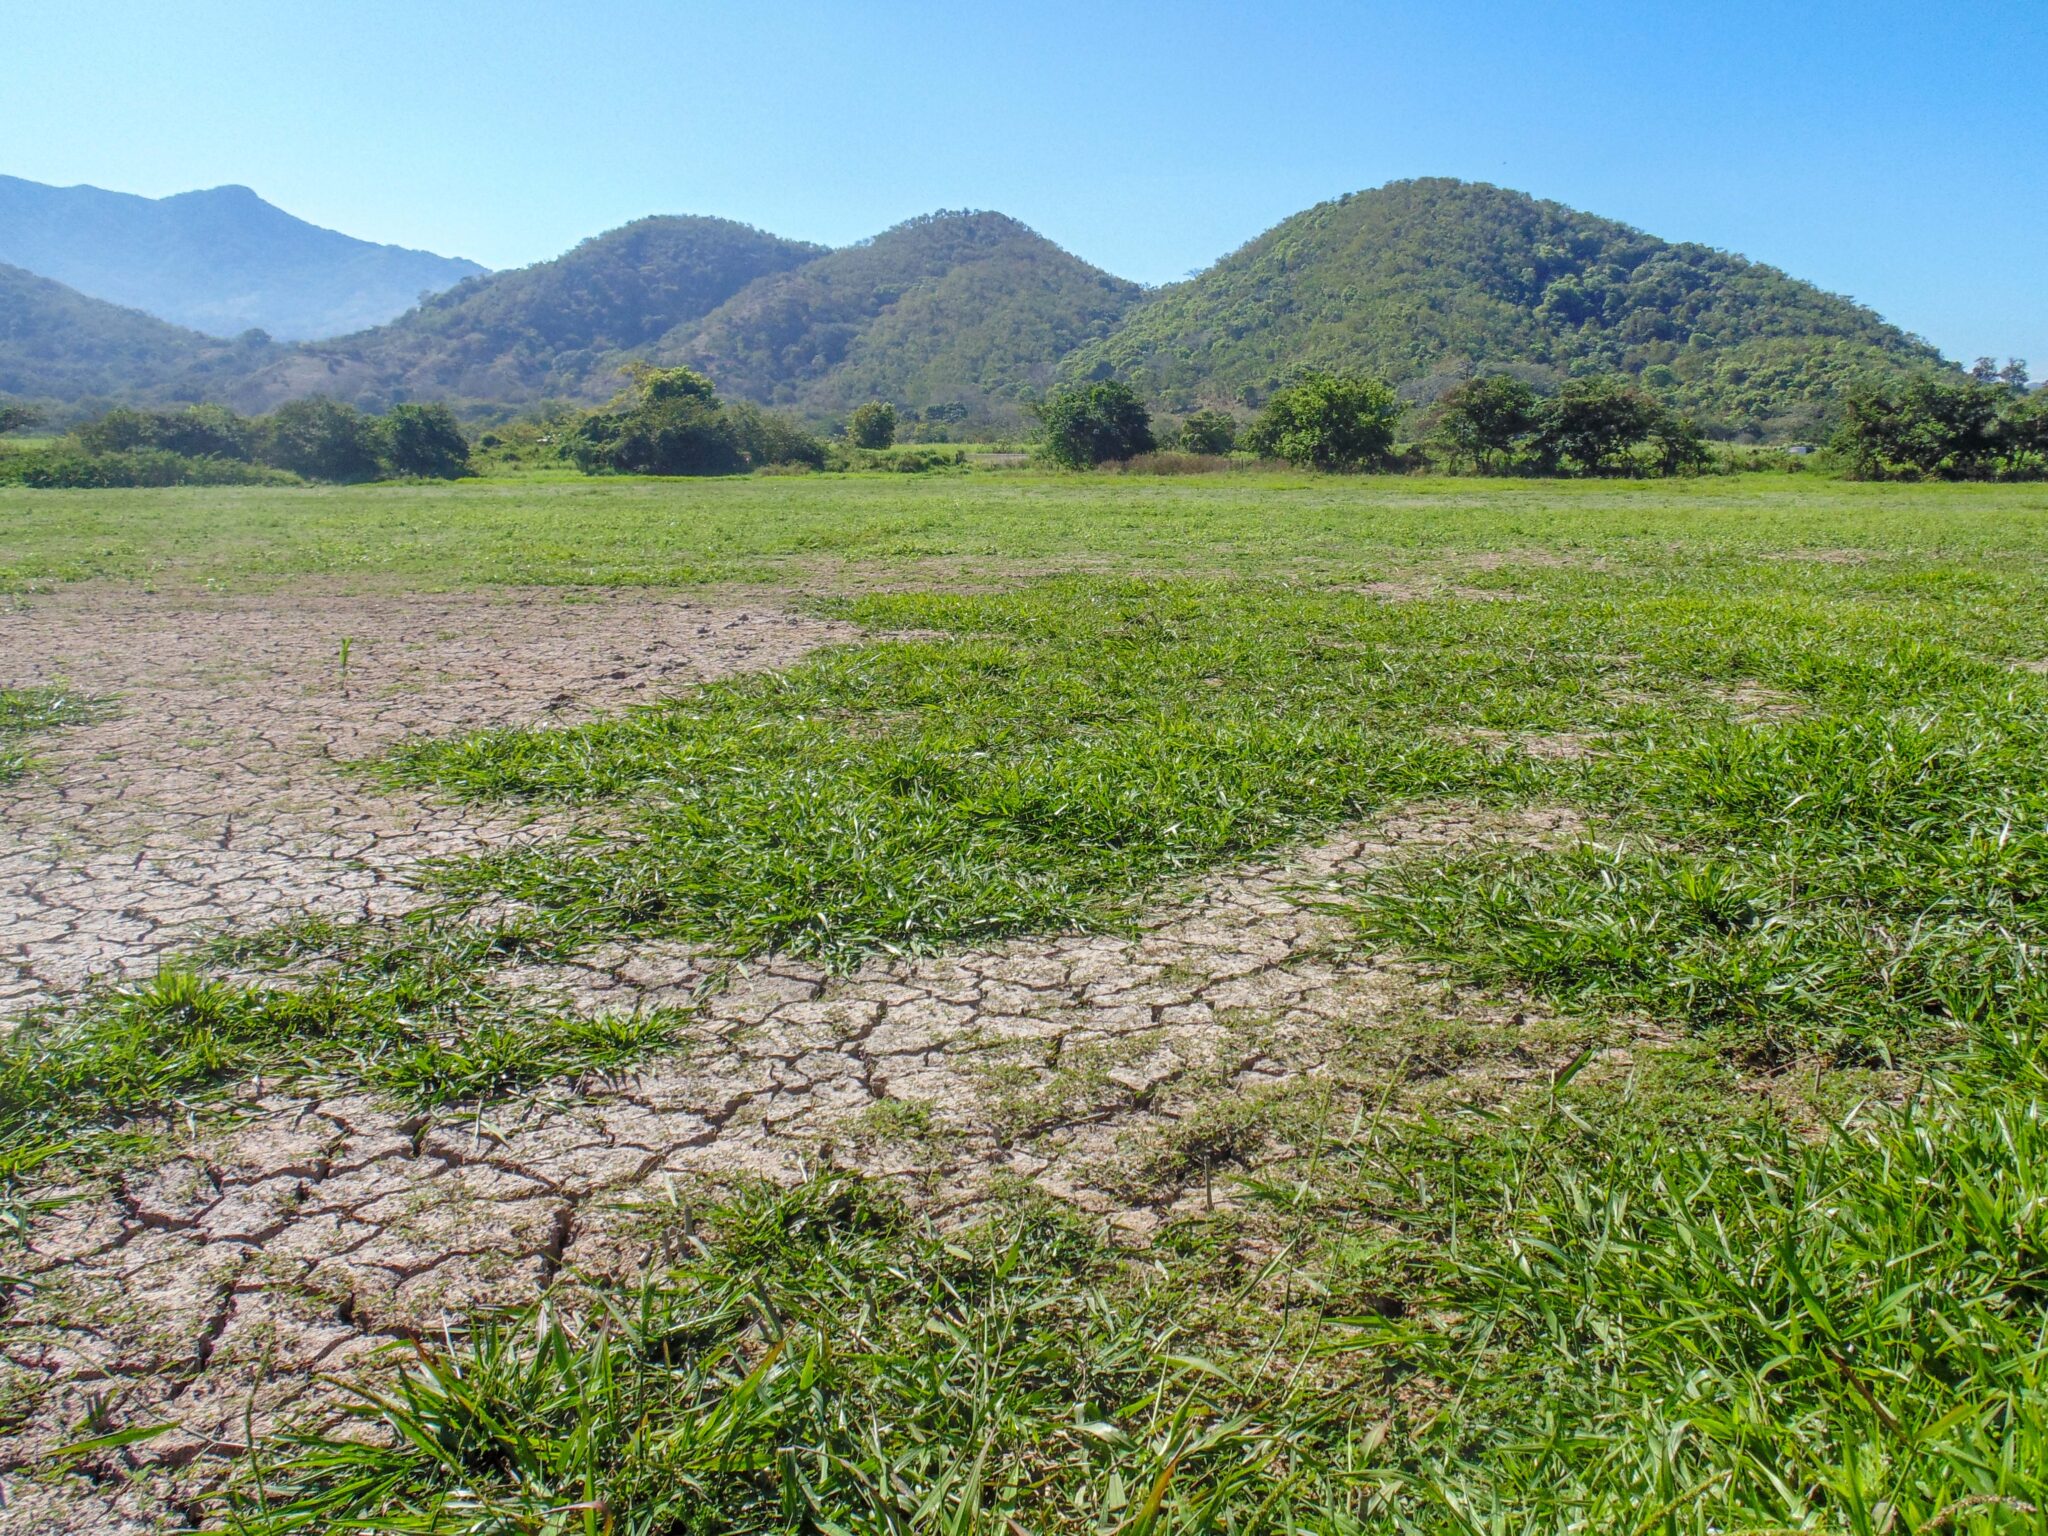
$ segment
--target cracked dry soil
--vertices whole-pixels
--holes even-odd
[[[1130,936],[1068,935],[934,957],[876,961],[847,976],[792,962],[726,969],[680,945],[605,946],[572,965],[511,967],[504,976],[584,1012],[686,1005],[682,1048],[630,1074],[574,1080],[486,1112],[410,1117],[362,1096],[286,1097],[246,1084],[240,1122],[40,1216],[17,1255],[0,1360],[0,1532],[183,1530],[252,1434],[333,1418],[341,1393],[326,1378],[374,1379],[391,1341],[432,1336],[479,1308],[527,1302],[551,1282],[632,1276],[662,1255],[679,1205],[742,1175],[789,1179],[822,1162],[897,1179],[938,1215],[968,1207],[991,1179],[1022,1176],[1139,1234],[1207,1191],[1131,1181],[1135,1152],[1201,1103],[1315,1083],[1358,1032],[1443,1003],[1425,980],[1346,945],[1347,926],[1316,899],[1375,863],[1485,838],[1545,839],[1575,830],[1568,812],[1489,816],[1450,808],[1398,816],[1267,866],[1205,880],[1161,901]],[[779,665],[839,631],[768,611],[730,612],[682,601],[441,598],[329,604],[297,598],[180,605],[68,595],[7,617],[8,655],[35,657],[32,674],[123,696],[122,716],[47,739],[42,776],[9,792],[4,907],[19,974],[12,1001],[59,994],[95,969],[137,975],[193,934],[307,905],[353,913],[403,908],[406,865],[425,854],[523,834],[520,823],[355,786],[332,766],[414,732],[573,714],[754,665]],[[90,1417],[104,1431],[169,1423],[173,1429],[53,1477],[47,1457]],[[356,637],[349,695],[330,676],[337,628]],[[21,914],[45,926],[18,942],[11,927]]]
[[[37,737],[31,746],[43,768],[0,788],[0,1026],[93,980],[142,978],[199,936],[309,911],[338,918],[391,916],[418,902],[404,876],[420,859],[489,846],[545,829],[533,813],[447,805],[378,788],[338,765],[375,755],[408,735],[571,720],[744,670],[784,666],[820,644],[856,637],[853,627],[766,609],[722,608],[682,598],[579,597],[544,591],[507,596],[358,597],[301,593],[261,597],[158,596],[85,588],[15,599],[0,611],[0,685],[59,684],[116,701],[110,718]]]

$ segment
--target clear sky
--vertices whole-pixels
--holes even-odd
[[[1000,208],[1110,271],[1155,284],[1185,276],[1311,202],[1404,176],[1445,175],[1492,181],[1682,238],[1735,250],[1859,299],[1958,358],[2016,353],[2048,375],[2048,0],[1660,0],[1268,1],[1264,4],[863,0],[859,3],[477,0],[0,1],[0,173],[150,194],[242,182],[297,215],[358,235],[511,266],[553,256],[585,236],[656,211],[722,214],[796,237],[842,244],[937,207]]]

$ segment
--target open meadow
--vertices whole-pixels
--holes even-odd
[[[421,484],[0,492],[0,1530],[1080,1536],[1311,1532],[2038,1532],[2048,1477],[2048,485],[1856,484],[1812,473],[1570,481],[1292,474],[1062,475],[1001,468],[671,480],[540,475]]]

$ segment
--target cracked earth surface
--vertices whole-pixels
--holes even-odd
[[[335,1418],[343,1379],[375,1381],[396,1342],[436,1336],[478,1309],[526,1303],[551,1284],[631,1277],[666,1253],[679,1209],[747,1176],[792,1179],[824,1163],[896,1180],[938,1218],[972,1206],[992,1180],[1024,1177],[1137,1235],[1216,1192],[1175,1177],[1133,1182],[1144,1151],[1205,1104],[1313,1086],[1365,1031],[1458,1003],[1400,964],[1356,950],[1348,923],[1321,898],[1375,865],[1490,839],[1549,840],[1577,830],[1567,811],[1497,815],[1450,807],[1405,812],[1263,867],[1225,873],[1166,894],[1130,934],[1056,936],[931,957],[878,960],[844,976],[792,961],[727,968],[681,944],[602,945],[568,965],[508,965],[498,976],[585,1014],[678,1008],[678,1048],[629,1073],[563,1080],[510,1104],[421,1117],[347,1090],[240,1088],[237,1124],[198,1135],[171,1125],[169,1160],[64,1194],[13,1252],[0,1354],[0,1532],[186,1530],[252,1435]],[[29,635],[40,679],[123,695],[123,717],[40,739],[43,774],[10,792],[4,894],[9,914],[64,909],[76,917],[18,945],[16,998],[58,994],[96,967],[136,975],[192,934],[329,902],[348,914],[403,908],[407,865],[425,854],[526,834],[526,825],[353,784],[334,765],[417,731],[572,715],[750,665],[777,664],[840,632],[788,616],[637,599],[575,606],[538,598],[398,600],[324,608],[300,598],[160,607],[139,599],[102,624],[87,601],[8,615],[10,658]],[[172,1428],[54,1477],[48,1455],[85,1425]],[[340,631],[356,637],[347,699],[327,675]],[[127,906],[154,913],[134,936],[105,924]]]
[[[686,599],[522,593],[512,596],[356,597],[310,594],[225,598],[65,590],[0,606],[0,685],[60,684],[116,701],[110,718],[39,735],[30,746],[42,768],[0,788],[0,1025],[94,980],[142,978],[197,936],[308,911],[335,917],[387,917],[420,901],[404,877],[421,859],[499,844],[546,829],[532,813],[436,804],[429,797],[385,791],[340,767],[415,734],[577,719],[603,708],[653,699],[742,669],[784,666],[821,643],[855,637],[853,628],[762,608],[728,609]]]

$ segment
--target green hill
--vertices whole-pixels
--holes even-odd
[[[69,402],[101,397],[158,400],[204,399],[231,389],[236,381],[283,349],[264,340],[223,341],[87,295],[17,267],[0,264],[0,397]]]
[[[618,368],[683,323],[700,318],[757,279],[813,259],[823,248],[786,240],[726,219],[652,216],[588,240],[563,256],[526,268],[469,279],[380,328],[296,350],[247,383],[237,402],[254,409],[300,393],[329,392],[373,407],[404,398],[514,405],[550,398],[605,400],[618,389]]]
[[[817,416],[832,415],[875,396],[912,408],[961,403],[977,414],[1014,412],[1016,401],[1052,383],[1059,360],[1077,346],[1104,335],[1141,296],[1138,287],[1084,263],[1012,218],[990,212],[941,212],[905,222],[864,243],[832,252],[793,270],[755,281],[699,323],[676,328],[655,349],[661,361],[686,363],[707,373],[723,391]]]
[[[1861,306],[1739,256],[1694,244],[1670,244],[1626,225],[1488,185],[1430,178],[1400,182],[1326,202],[1291,217],[1192,280],[1160,290],[1108,337],[1080,348],[1062,367],[1068,377],[1119,376],[1170,405],[1255,404],[1290,376],[1308,368],[1356,368],[1380,373],[1422,399],[1475,370],[1512,368],[1541,383],[1593,368],[1626,370],[1675,403],[1730,428],[1779,433],[1810,431],[1844,383],[1862,375],[1937,365],[1939,354]]]

